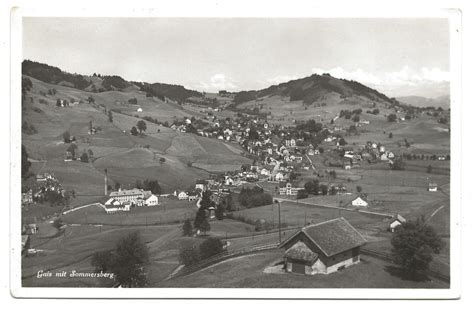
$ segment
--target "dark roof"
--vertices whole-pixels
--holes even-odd
[[[295,237],[297,237],[300,233],[304,233],[317,247],[319,247],[324,254],[329,257],[342,252],[362,245],[368,242],[345,218],[341,217],[332,220],[304,227],[301,231],[297,233],[281,244],[283,246]]]
[[[311,250],[304,242],[300,241],[294,245],[286,251],[284,256],[285,258],[289,258],[295,260],[307,262],[311,263],[315,261],[318,257],[319,255]]]

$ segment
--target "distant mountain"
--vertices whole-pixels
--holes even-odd
[[[450,96],[448,95],[444,95],[434,98],[428,98],[420,96],[409,96],[397,97],[396,99],[401,102],[407,104],[417,107],[437,107],[435,108],[442,107],[443,109],[447,109],[450,108]]]
[[[83,90],[89,86],[92,82],[88,80],[81,75],[64,72],[60,69],[56,67],[50,66],[46,64],[28,60],[24,60],[22,64],[22,74],[30,76],[47,83],[56,84],[62,84],[66,86],[72,87]]]
[[[190,97],[198,97],[202,96],[202,92],[187,89],[180,85],[175,85],[160,83],[153,83],[133,82],[127,81],[121,77],[114,75],[110,76],[97,74],[95,73],[91,76],[87,76],[65,72],[58,68],[45,64],[29,60],[24,60],[22,64],[22,74],[35,78],[46,83],[55,84],[92,92],[102,92],[115,90],[122,91],[132,91],[139,89],[146,92],[149,97],[157,97],[164,101],[165,97],[178,102],[183,102]]]
[[[335,78],[328,74],[319,75],[315,74],[308,77],[290,81],[276,85],[257,91],[243,91],[235,94],[234,103],[239,104],[257,99],[263,97],[277,95],[290,98],[290,101],[302,100],[304,104],[311,104],[332,94],[337,94],[342,100],[362,99],[389,104],[394,104],[396,100],[389,98],[385,95],[356,81]]]

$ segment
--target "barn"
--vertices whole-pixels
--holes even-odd
[[[279,247],[285,249],[284,259],[285,267],[287,272],[310,275],[319,274],[327,274],[332,273],[358,263],[360,259],[360,248],[368,241],[345,219],[341,217],[332,220],[304,227],[294,235],[282,243]]]

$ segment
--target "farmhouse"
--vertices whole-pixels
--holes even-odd
[[[154,206],[159,205],[159,201],[157,196],[153,194],[149,191],[148,190],[146,195],[145,193],[144,201],[144,205],[149,206]]]
[[[395,231],[396,227],[397,227],[402,224],[406,222],[406,219],[401,216],[402,215],[397,214],[391,221],[389,228],[392,233]]]
[[[360,196],[358,197],[351,202],[351,205],[357,207],[366,207],[368,206],[368,202],[363,199]]]
[[[428,191],[432,192],[436,192],[438,189],[438,187],[436,183],[429,183],[428,187]]]
[[[195,189],[198,190],[205,191],[206,187],[206,181],[204,180],[197,180],[195,185]]]
[[[104,208],[107,214],[111,213],[115,213],[121,211],[130,211],[130,207],[131,205],[132,204],[128,203],[125,204],[121,202],[114,198],[110,198],[109,201],[108,199],[104,205]]]
[[[311,275],[318,274],[327,274],[332,273],[358,263],[360,260],[360,247],[368,241],[351,225],[344,218],[340,217],[332,220],[304,227],[298,232],[280,245],[280,248],[285,249],[284,260],[286,271],[294,273]]]
[[[183,200],[188,199],[188,194],[184,191],[182,191],[177,194],[179,195],[177,195],[179,200]]]

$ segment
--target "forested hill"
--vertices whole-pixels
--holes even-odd
[[[350,99],[351,97],[358,96],[373,101],[391,104],[396,103],[396,100],[389,98],[385,95],[356,81],[335,78],[328,74],[319,75],[315,74],[308,77],[289,81],[278,85],[274,85],[264,89],[255,91],[244,91],[236,93],[234,101],[237,104],[255,100],[261,97],[277,95],[290,98],[290,101],[302,100],[306,104],[310,104],[332,93],[337,94],[343,99]]]

